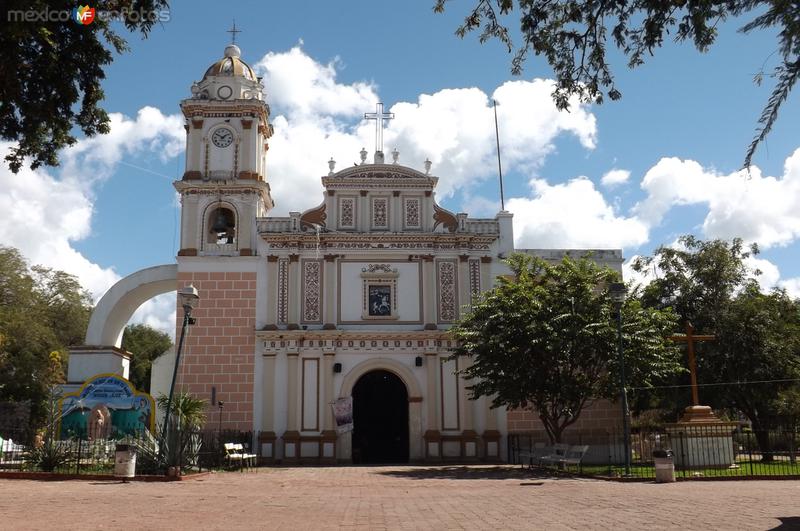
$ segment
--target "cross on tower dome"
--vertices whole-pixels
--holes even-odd
[[[232,34],[232,37],[231,44],[235,45],[236,39],[237,34],[241,32],[242,31],[237,29],[235,23],[235,18],[233,21],[232,28],[226,31]]]

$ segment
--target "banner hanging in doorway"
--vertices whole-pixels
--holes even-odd
[[[333,412],[336,424],[336,431],[340,434],[352,431],[353,429],[353,400],[351,395],[350,397],[339,398],[332,404]]]

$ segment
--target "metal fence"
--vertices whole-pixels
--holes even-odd
[[[113,475],[116,445],[121,443],[133,445],[138,449],[136,475],[160,475],[165,472],[157,460],[158,444],[152,435],[147,432],[111,439],[89,439],[84,432],[62,440],[42,440],[30,437],[27,432],[7,430],[0,439],[0,471],[32,471],[71,475]],[[224,443],[241,443],[248,450],[253,442],[253,433],[230,430],[196,431],[189,434],[198,450],[187,469],[194,471],[225,468],[225,460]],[[180,461],[185,462],[182,455]]]
[[[800,477],[799,450],[800,434],[795,431],[753,431],[734,426],[701,425],[693,426],[633,430],[630,440],[630,471],[625,468],[624,440],[621,429],[607,431],[605,437],[593,437],[590,453],[592,459],[585,459],[577,469],[584,475],[617,478],[655,478],[653,450],[671,450],[677,479],[732,478],[761,478]],[[549,445],[543,441],[541,434],[517,433],[508,436],[508,454],[510,463],[541,465],[545,462],[553,464],[553,460],[520,458],[521,451],[526,456],[532,453],[538,456],[548,452]],[[567,441],[572,444],[590,444],[585,440]]]

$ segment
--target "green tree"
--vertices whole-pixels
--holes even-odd
[[[778,51],[782,63],[772,73],[776,84],[762,112],[756,134],[745,155],[744,166],[749,167],[755,150],[769,132],[777,118],[780,108],[800,76],[800,5],[796,2],[768,0],[737,0],[715,1],[681,0],[475,0],[474,6],[455,32],[461,37],[478,30],[481,43],[495,38],[507,47],[510,54],[513,50],[512,73],[519,74],[527,57],[532,53],[544,57],[553,69],[556,77],[556,86],[553,96],[559,109],[568,109],[570,96],[576,95],[584,102],[602,103],[605,96],[615,101],[621,97],[607,58],[607,49],[613,45],[621,52],[630,68],[637,67],[669,38],[679,42],[690,40],[701,53],[714,44],[718,32],[717,26],[726,19],[756,13],[755,17],[741,28],[741,32],[777,29]],[[504,21],[516,8],[519,19],[519,41]],[[444,10],[448,0],[436,0],[434,10],[440,13]],[[758,74],[755,81],[760,82],[764,75]]]
[[[703,344],[698,351],[697,368],[699,383],[729,384],[701,387],[701,401],[719,409],[733,409],[745,415],[751,422],[764,458],[772,459],[766,430],[776,427],[781,413],[780,398],[791,386],[790,380],[800,377],[800,307],[785,292],[778,290],[768,294],[761,293],[755,278],[760,272],[747,266],[746,260],[759,252],[756,245],[746,249],[740,239],[703,241],[691,236],[683,236],[676,247],[659,247],[653,256],[639,259],[633,265],[633,269],[641,272],[652,269],[657,275],[641,292],[640,299],[644,306],[658,308],[671,307],[684,320],[690,321],[700,333],[714,333],[717,341]],[[674,410],[687,405],[689,390],[684,393],[670,393],[662,397],[664,403],[672,403]],[[748,381],[769,381],[763,384],[737,384]]]
[[[771,461],[773,457],[768,430],[776,428],[781,424],[792,424],[791,414],[787,407],[781,403],[797,387],[796,381],[800,376],[800,306],[783,291],[779,290],[766,294],[760,292],[756,284],[749,285],[724,308],[717,333],[717,345],[704,360],[704,369],[724,382],[734,382],[744,380],[769,383],[749,385],[729,385],[716,394],[723,404],[742,412],[750,421],[762,453],[762,460]]]
[[[74,277],[63,272],[36,266],[30,268],[17,249],[0,246],[0,401],[32,401],[32,422],[42,422],[46,401],[51,385],[63,382],[68,346],[82,343],[91,309],[89,297]]]
[[[130,379],[137,389],[149,392],[152,362],[172,346],[172,341],[168,335],[144,324],[133,324],[126,327],[123,334],[122,343],[122,348],[131,353]]]
[[[584,407],[595,399],[616,399],[619,392],[616,318],[607,285],[618,279],[618,274],[608,269],[601,269],[588,259],[574,260],[566,258],[555,266],[527,255],[514,254],[506,261],[514,276],[499,279],[499,284],[482,298],[451,332],[459,342],[454,355],[472,357],[473,363],[464,370],[465,377],[473,382],[469,388],[474,398],[484,396],[491,397],[493,407],[532,408],[538,415],[552,442],[560,442],[564,430],[578,419]],[[670,311],[644,308],[635,300],[628,300],[623,307],[623,333],[628,386],[648,387],[680,370],[678,353],[666,338],[675,326],[676,318]]]
[[[77,142],[74,133],[79,130],[88,136],[109,133],[109,116],[99,105],[104,96],[100,83],[105,77],[104,68],[113,62],[114,54],[129,50],[126,41],[112,29],[112,21],[108,16],[119,17],[128,31],[139,31],[144,38],[168,7],[168,0],[101,0],[90,3],[96,10],[95,21],[83,26],[72,20],[39,20],[71,11],[79,4],[66,0],[8,0],[4,2],[5,17],[0,27],[0,117],[0,138],[16,143],[5,160],[13,172],[18,172],[27,157],[33,169],[43,164],[58,165],[58,150]]]

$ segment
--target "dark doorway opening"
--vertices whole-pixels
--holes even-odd
[[[354,463],[371,464],[408,463],[409,457],[408,404],[408,393],[405,385],[399,377],[389,371],[375,370],[365,374],[358,380],[353,389],[353,406],[354,428],[352,436],[352,457]]]

